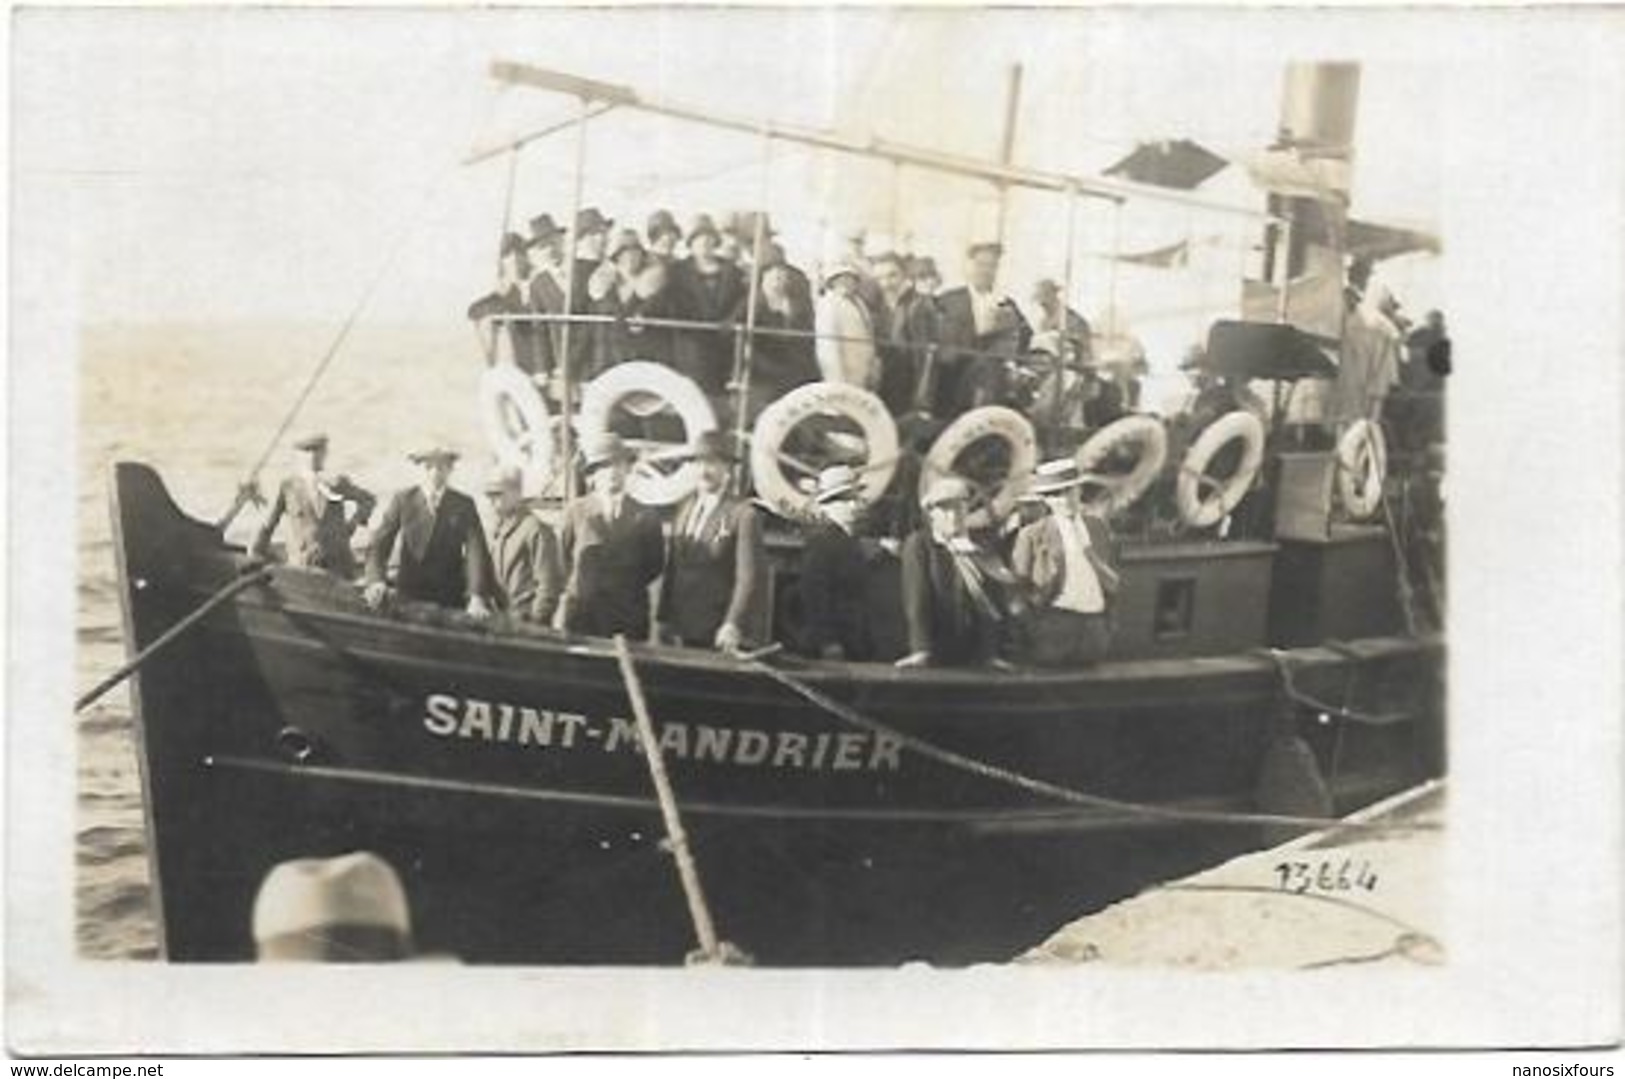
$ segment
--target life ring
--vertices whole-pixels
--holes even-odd
[[[1352,422],[1339,439],[1337,449],[1337,489],[1340,502],[1351,518],[1361,521],[1371,517],[1381,505],[1387,464],[1385,438],[1379,425],[1367,418]]]
[[[1205,428],[1187,451],[1176,481],[1176,498],[1179,515],[1187,525],[1198,528],[1209,527],[1218,523],[1233,510],[1250,488],[1262,464],[1265,434],[1261,421],[1249,412],[1239,411],[1223,415]],[[1243,456],[1235,471],[1227,478],[1221,480],[1208,477],[1207,470],[1221,449],[1238,440],[1243,444]]]
[[[683,425],[684,441],[651,454],[641,453],[628,478],[627,490],[636,501],[655,507],[676,504],[693,491],[697,483],[699,467],[690,460],[670,472],[659,468],[662,459],[675,459],[698,434],[717,429],[716,415],[708,398],[696,383],[666,366],[647,360],[630,360],[616,364],[583,387],[576,429],[582,442],[592,441],[609,430],[616,408],[630,401],[634,404],[633,414],[645,419],[669,405]],[[650,406],[651,398],[659,400],[658,406]]]
[[[512,363],[502,362],[489,367],[481,377],[479,388],[481,415],[487,439],[500,466],[521,470],[527,490],[539,490],[551,479],[555,454],[555,441],[552,421],[546,403],[531,378]]]
[[[1147,415],[1126,415],[1108,424],[1089,438],[1077,452],[1075,459],[1080,471],[1089,475],[1119,448],[1131,445],[1139,449],[1134,466],[1127,474],[1105,474],[1098,477],[1105,490],[1096,507],[1105,513],[1117,513],[1127,508],[1140,498],[1156,480],[1166,463],[1168,452],[1168,434],[1159,418]]]
[[[926,455],[920,477],[919,492],[922,499],[928,486],[937,479],[956,473],[955,464],[962,453],[972,445],[986,438],[997,438],[1009,445],[1011,458],[1006,477],[998,484],[989,500],[989,507],[994,518],[1001,521],[1010,514],[1029,483],[1038,458],[1038,444],[1033,426],[1024,415],[1008,407],[991,405],[972,409],[956,419],[938,435]]]
[[[865,462],[859,469],[864,500],[871,504],[882,498],[897,468],[899,444],[895,422],[883,401],[876,394],[847,383],[823,381],[801,385],[768,405],[758,417],[752,435],[750,462],[756,497],[776,513],[791,519],[805,519],[811,515],[811,494],[796,479],[814,480],[816,471],[809,466],[808,475],[794,479],[785,475],[783,453],[792,431],[807,420],[822,417],[850,420],[859,427]]]

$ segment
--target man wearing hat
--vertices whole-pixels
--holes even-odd
[[[1087,364],[1092,361],[1091,329],[1087,320],[1063,301],[1061,284],[1050,278],[1042,278],[1035,284],[1032,298],[1037,310],[1035,337],[1050,335],[1059,345],[1056,354],[1067,363]]]
[[[1032,329],[1012,299],[997,288],[997,277],[1003,249],[999,243],[981,242],[969,246],[965,286],[943,292],[937,300],[941,312],[940,341],[943,347],[937,365],[934,411],[939,418],[950,418],[971,408],[997,402],[1003,397],[1005,365],[1027,349]]]
[[[634,454],[614,432],[606,432],[583,446],[583,470],[589,491],[567,505],[560,530],[560,558],[566,574],[562,624],[567,631],[600,636],[622,633],[633,639],[646,639],[650,629],[649,587],[663,571],[664,539],[659,516],[627,495],[626,484]]]
[[[1029,586],[1030,611],[1024,629],[1025,658],[1041,667],[1070,667],[1096,662],[1105,656],[1110,644],[1109,608],[1120,583],[1115,542],[1106,520],[1086,510],[1081,492],[1087,478],[1069,456],[1039,465],[1029,492],[1043,501],[1049,515],[1023,527],[1017,535],[1012,556],[1013,571]]]
[[[680,504],[673,521],[657,617],[664,637],[685,645],[731,651],[765,638],[766,556],[759,514],[749,502],[731,495],[727,490],[734,458],[727,433],[711,430],[697,435],[690,453],[699,473],[696,491]]]
[[[386,567],[399,554],[395,588],[403,599],[466,610],[471,616],[484,618],[490,612],[487,604],[489,556],[475,503],[469,496],[449,487],[449,477],[459,455],[455,450],[433,445],[408,455],[421,470],[421,483],[394,493],[375,532],[367,561],[365,597],[370,606],[379,607],[387,593]]]
[[[925,356],[938,337],[937,307],[917,293],[907,275],[905,259],[899,254],[888,252],[875,257],[872,264],[880,300],[879,306],[875,309],[876,339],[880,347],[881,376],[879,393],[894,415],[901,416],[917,408],[918,380]]]
[[[972,492],[968,483],[956,475],[933,480],[922,500],[928,524],[905,539],[901,552],[902,594],[910,654],[897,662],[898,667],[1004,665],[998,656],[999,632],[1005,613],[1000,599],[1009,572],[992,552],[981,549],[967,533],[967,518]]]
[[[531,314],[559,316],[566,313],[566,290],[570,276],[564,255],[563,240],[567,232],[548,214],[543,213],[530,221],[531,234],[526,254],[533,270],[527,287],[526,306]],[[562,324],[549,323],[535,326],[535,373],[550,374],[556,369],[561,344]]]
[[[497,517],[490,542],[494,574],[494,599],[514,620],[550,626],[563,588],[557,537],[523,496],[521,475],[518,470],[505,468],[497,471],[486,481],[485,492]]]
[[[673,312],[682,320],[703,323],[722,323],[729,319],[747,293],[745,283],[738,267],[718,257],[723,235],[709,216],[699,214],[687,237],[689,257],[675,265],[670,283]],[[678,342],[677,368],[714,398],[724,397],[733,372],[733,335],[720,329],[684,330]]]
[[[353,579],[358,569],[349,543],[354,531],[367,523],[377,502],[372,494],[342,475],[328,477],[324,471],[329,442],[326,434],[316,433],[297,440],[293,447],[301,454],[302,468],[281,483],[268,514],[250,546],[251,556],[265,559],[271,537],[285,516],[289,522],[291,535],[285,546],[288,565],[325,570],[344,579]]]
[[[826,381],[845,383],[872,391],[880,386],[880,366],[876,350],[873,313],[858,293],[862,275],[858,267],[845,260],[831,265],[824,273],[825,292],[818,302],[816,316],[816,353],[821,376]]]
[[[263,881],[256,896],[252,914],[252,930],[260,962],[302,961],[313,962],[381,962],[406,960],[414,954],[413,937],[407,896],[397,873],[385,860],[368,852],[355,852],[332,858],[308,858],[284,862],[274,867]]]
[[[801,559],[799,588],[805,620],[804,652],[812,657],[836,660],[863,661],[872,658],[872,640],[868,622],[868,569],[863,547],[855,532],[862,507],[858,472],[849,466],[839,465],[824,469],[818,476],[812,504],[818,517],[806,533]]]

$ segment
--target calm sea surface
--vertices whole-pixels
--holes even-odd
[[[252,467],[336,331],[332,326],[190,326],[92,327],[83,336],[80,368],[78,682],[86,689],[125,660],[106,490],[110,463],[137,459],[157,466],[181,508],[200,518],[216,520],[230,504],[236,486]],[[292,432],[325,429],[334,440],[330,465],[380,493],[413,479],[403,452],[423,439],[449,441],[469,454],[453,483],[477,484],[487,459],[475,404],[481,362],[470,330],[450,324],[425,328],[359,327],[302,410]],[[153,957],[156,951],[139,776],[128,696],[120,687],[79,717],[77,869],[78,937],[82,955],[103,958]],[[261,478],[267,492],[292,463],[286,438]],[[249,508],[227,534],[242,540],[259,524],[261,510]]]

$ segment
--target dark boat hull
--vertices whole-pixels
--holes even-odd
[[[636,656],[715,919],[723,935],[763,962],[793,964],[889,963],[915,958],[955,964],[1009,958],[1079,913],[1263,842],[1260,825],[1168,821],[1109,806],[1069,807],[974,770],[937,761],[892,737],[916,738],[997,768],[1130,804],[1257,810],[1265,752],[1291,734],[1308,743],[1341,812],[1427,778],[1441,767],[1440,644],[1384,638],[1292,653],[1300,689],[1389,717],[1379,723],[1320,717],[1286,704],[1274,663],[1260,655],[1116,662],[1068,675],[1009,676],[975,672],[899,672],[883,666],[775,663],[885,727],[879,731],[847,723],[744,662],[684,650],[640,648]],[[363,848],[385,855],[406,880],[420,947],[479,963],[679,963],[694,941],[614,657],[605,642],[474,627],[453,616],[375,617],[347,584],[280,568],[267,585],[249,588],[143,667],[136,678],[137,714],[166,955],[183,961],[251,958],[249,915],[256,885],[277,861]],[[176,509],[151,469],[121,464],[115,475],[115,513],[130,649],[143,647],[239,572],[242,555]]]

